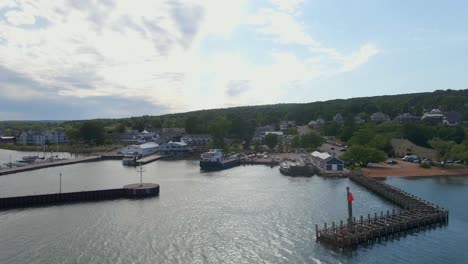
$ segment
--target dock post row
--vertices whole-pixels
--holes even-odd
[[[350,217],[345,225],[341,220],[339,225],[332,222],[331,226],[327,226],[326,222],[321,229],[316,223],[315,227],[316,235],[316,241],[340,249],[345,249],[354,248],[361,244],[369,244],[384,239],[392,238],[412,232],[423,230],[427,228],[432,228],[448,224],[449,218],[449,212],[445,209],[411,194],[380,181],[370,178],[359,173],[354,173],[349,177],[353,181],[396,204],[402,208],[396,212],[395,210],[371,214],[366,216],[352,217],[352,209],[348,207]],[[348,205],[350,205],[349,190],[347,190],[348,198]]]

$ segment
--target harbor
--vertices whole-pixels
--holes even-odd
[[[2,223],[1,236],[7,240],[0,247],[0,263],[12,263],[16,260],[33,257],[43,262],[54,262],[52,256],[37,253],[36,249],[49,250],[65,250],[69,246],[75,248],[66,255],[76,259],[84,252],[99,252],[94,260],[86,258],[86,262],[102,263],[108,260],[114,263],[130,262],[133,254],[139,255],[144,259],[143,263],[160,262],[172,262],[171,256],[181,256],[180,262],[201,262],[205,253],[211,262],[226,260],[251,263],[265,260],[281,264],[285,259],[298,263],[314,259],[327,263],[335,260],[345,263],[379,262],[388,263],[398,263],[394,256],[405,258],[417,256],[422,259],[421,264],[429,258],[446,259],[440,263],[458,263],[464,256],[453,257],[456,246],[465,244],[466,238],[457,231],[464,228],[465,209],[466,183],[465,178],[440,180],[423,179],[415,181],[395,178],[387,180],[392,185],[421,197],[432,197],[431,201],[450,209],[450,225],[431,231],[407,233],[405,238],[372,242],[372,251],[360,246],[352,256],[328,250],[321,243],[315,244],[315,224],[331,220],[344,219],[346,211],[344,190],[348,185],[356,198],[353,211],[356,216],[371,214],[390,211],[400,212],[394,203],[377,195],[349,179],[339,179],[320,177],[285,177],[279,173],[278,167],[262,166],[239,166],[226,170],[202,173],[196,160],[167,160],[163,159],[144,166],[144,182],[154,182],[161,185],[161,194],[155,199],[134,200],[125,198],[62,204],[0,211]],[[59,174],[62,173],[62,192],[73,192],[114,189],[140,181],[138,170],[133,167],[122,166],[121,160],[103,160],[98,162],[82,163],[24,172],[0,177],[0,197],[21,196],[59,193]],[[20,256],[11,254],[19,244],[27,245]],[[55,242],[45,247],[42,239]],[[111,252],[124,252],[124,255],[114,256]],[[230,252],[235,249],[240,251],[234,257]],[[437,251],[431,250],[433,244],[439,245]],[[407,249],[410,245],[413,249],[410,255]],[[249,255],[253,250],[259,255]],[[83,244],[79,241],[94,241]]]

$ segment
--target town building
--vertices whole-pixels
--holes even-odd
[[[344,122],[344,119],[341,113],[337,113],[333,118],[333,120],[340,123]]]
[[[304,126],[297,126],[297,131],[299,135],[307,135],[311,133],[313,131],[309,128],[310,127],[306,125]]]
[[[390,117],[384,113],[382,112],[375,112],[377,113],[373,113],[370,117],[370,119],[374,122],[382,122],[390,120]]]
[[[444,114],[444,118],[443,123],[450,126],[454,126],[459,125],[461,121],[461,117],[462,117],[460,113],[453,111],[451,111]]]
[[[283,131],[295,126],[295,122],[293,121],[282,121],[279,126],[280,130]]]
[[[365,120],[360,117],[361,116],[356,115],[354,118],[354,123],[357,124],[361,124],[365,123]]]
[[[435,124],[439,124],[443,122],[444,118],[444,116],[441,110],[437,109],[433,109],[429,112],[425,112],[421,118],[421,120]]]
[[[1,136],[0,139],[0,144],[9,144],[14,143],[16,138],[13,136]]]
[[[149,142],[139,145],[130,145],[121,149],[121,153],[125,154],[126,153],[132,152],[136,152],[141,156],[146,156],[151,155],[157,153],[159,149],[159,145],[157,143],[153,142]]]
[[[160,144],[159,149],[160,154],[167,156],[184,156],[188,155],[191,151],[191,150],[188,145],[184,142],[175,142],[169,141],[171,142]]]
[[[47,130],[45,131],[22,131],[16,139],[16,143],[19,145],[33,145],[62,144],[66,142],[66,134],[62,131],[53,131]]]
[[[198,147],[205,146],[211,143],[212,141],[212,137],[208,134],[187,134],[181,137],[181,141],[185,142],[188,146],[194,146]]]
[[[418,122],[421,120],[421,117],[411,115],[410,113],[403,113],[405,114],[401,114],[394,118],[394,120],[400,123],[405,124],[417,123]]]
[[[324,152],[314,151],[311,155],[311,162],[320,170],[326,172],[344,171],[344,161],[340,160],[326,152]]]
[[[429,158],[434,159],[437,157],[437,153],[438,152],[433,149],[427,148],[420,146],[417,145],[406,139],[391,139],[391,144],[393,151],[394,155],[398,157],[402,157],[408,155],[416,155],[419,157]]]

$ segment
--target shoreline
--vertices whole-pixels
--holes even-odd
[[[369,167],[361,168],[361,172],[366,176],[373,178],[401,177],[408,178],[418,178],[441,177],[468,176],[468,168],[447,168],[433,167],[428,169],[420,168],[418,164],[411,163],[405,162],[401,162],[396,165],[389,165],[381,163],[377,164],[370,164]]]

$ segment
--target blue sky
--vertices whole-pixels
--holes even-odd
[[[80,0],[54,1],[41,0],[21,1],[0,0],[0,120],[79,119],[154,115],[203,109],[246,105],[309,102],[340,98],[433,91],[439,89],[466,89],[468,61],[468,1],[366,1],[302,0],[222,1],[216,0],[194,1],[153,1],[108,0],[102,1]]]

